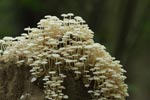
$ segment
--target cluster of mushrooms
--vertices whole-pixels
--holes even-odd
[[[32,77],[31,82],[35,82],[37,79],[41,78],[44,85],[45,100],[56,100],[69,99],[69,97],[62,92],[66,88],[62,85],[65,77],[66,79],[67,77],[64,73],[72,73],[76,81],[77,80],[81,79],[85,87],[89,89],[87,92],[92,96],[92,100],[125,100],[125,97],[128,96],[127,90],[127,86],[123,81],[127,78],[122,74],[127,71],[125,71],[119,63],[121,63],[113,57],[111,57],[109,53],[105,51],[105,47],[98,43],[94,43],[93,38],[94,34],[93,33],[85,22],[81,17],[77,16],[74,17],[74,14],[70,13],[66,14],[62,14],[63,19],[62,20],[54,16],[47,15],[44,19],[41,19],[36,28],[31,28],[29,27],[24,29],[28,32],[27,33],[23,33],[19,36],[14,38],[12,37],[4,37],[0,42],[0,56],[5,62],[14,61],[18,67],[24,65],[30,66],[31,68],[30,73],[31,71]]]

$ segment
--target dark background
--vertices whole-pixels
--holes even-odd
[[[54,15],[59,17],[63,13],[67,13],[71,12],[79,16],[83,17],[92,30],[96,33],[94,38],[95,42],[98,42],[106,46],[107,50],[111,55],[116,57],[117,59],[121,60],[121,65],[122,63],[127,71],[126,75],[127,77],[126,82],[129,86],[128,90],[130,95],[126,100],[150,100],[150,54],[150,0],[0,0],[0,38],[7,36],[17,36],[24,32],[23,29],[29,26],[36,27],[36,23],[46,15]]]

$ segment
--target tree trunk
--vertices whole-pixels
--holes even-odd
[[[43,90],[43,88],[36,83],[31,83],[32,76],[31,75],[29,71],[30,69],[30,67],[25,66],[17,67],[15,64],[11,63],[4,63],[0,62],[0,100],[44,100],[45,96]],[[64,81],[64,86],[66,87],[66,91],[65,89],[64,93],[69,96],[69,100],[92,100],[87,92],[86,88],[85,88],[80,80],[76,81],[70,73],[69,74],[68,72],[67,77]]]

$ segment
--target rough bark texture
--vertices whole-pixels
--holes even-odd
[[[20,100],[23,100],[42,100],[44,98],[44,94],[42,90],[37,86],[34,84],[30,82],[31,78],[29,71],[29,68],[24,66],[22,67],[17,67],[16,65],[12,64],[4,64],[0,63],[0,100],[18,100],[22,97],[23,99]]]
[[[0,61],[0,100],[44,100],[44,93],[42,88],[38,85],[37,84],[39,83],[31,83],[31,79],[32,77],[29,71],[30,69],[29,67],[25,66],[18,67],[14,64],[10,63],[9,64],[1,63]],[[87,92],[86,88],[85,88],[80,80],[78,81],[74,80],[73,76],[70,74],[66,75],[69,76],[64,80],[64,84],[66,88],[67,89],[63,92],[69,96],[69,100],[90,100],[90,97]]]

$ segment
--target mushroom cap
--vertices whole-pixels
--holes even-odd
[[[45,61],[42,61],[41,64],[43,65],[45,65],[49,62]]]
[[[92,90],[88,90],[88,93],[93,93],[95,91]]]
[[[76,71],[73,73],[77,74],[81,74],[81,72],[80,71]]]
[[[58,54],[52,54],[52,57],[56,58],[60,58],[60,55]]]
[[[68,99],[69,97],[66,95],[63,96],[64,99]]]
[[[55,74],[57,72],[55,71],[49,71],[49,74]]]

